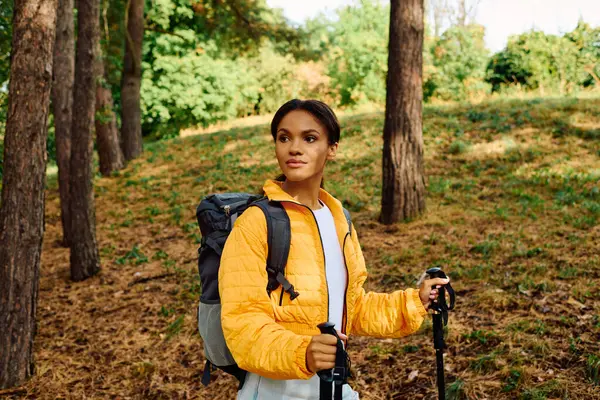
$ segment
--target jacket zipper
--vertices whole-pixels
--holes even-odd
[[[324,272],[326,284],[327,292],[327,321],[329,321],[329,303],[330,303],[328,283],[327,279],[326,266],[326,262],[324,250],[324,246],[322,240],[321,234],[317,220],[311,208],[305,205],[298,202],[283,200],[279,202],[287,202],[299,205],[309,210],[315,221],[319,235],[321,245],[323,261]],[[345,303],[345,298],[344,301]]]
[[[346,304],[348,285],[349,287],[349,278],[348,267],[346,262],[345,251],[345,246],[346,240],[350,234],[350,232],[349,232],[345,235],[342,248],[342,252],[345,266],[346,274],[346,279],[347,277],[346,283],[344,301],[343,312],[342,325],[341,329],[343,334],[346,334],[347,322],[347,302]]]

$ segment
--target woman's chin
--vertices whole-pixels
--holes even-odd
[[[293,182],[298,182],[306,180],[308,178],[307,174],[303,173],[300,171],[292,169],[289,169],[283,173],[286,175],[286,180]]]

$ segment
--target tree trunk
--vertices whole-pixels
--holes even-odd
[[[391,5],[387,86],[386,107],[384,129],[384,144],[382,166],[383,177],[381,223],[390,224],[418,216],[425,210],[425,188],[422,127],[422,57],[424,26],[423,15],[423,0],[392,0]]]
[[[99,157],[99,168],[102,175],[108,176],[114,171],[122,169],[124,165],[124,161],[122,151],[120,146],[118,130],[115,116],[113,110],[113,97],[105,77],[104,62],[101,53],[101,47],[98,42],[98,56],[96,60],[96,103],[95,126],[97,142],[97,149]]]
[[[95,103],[95,59],[98,47],[99,33],[99,0],[78,0],[78,35],[76,51],[74,98],[70,170],[70,203],[72,240],[70,257],[71,277],[74,281],[80,281],[96,274],[100,268],[95,232],[95,215],[92,162],[93,147],[92,132],[94,123]]]
[[[144,32],[144,0],[129,0],[128,5],[126,30],[126,43],[121,91],[122,121],[121,129],[123,144],[123,153],[126,160],[128,161],[137,157],[142,151],[141,113],[140,108],[141,66],[142,47]]]
[[[73,14],[74,0],[58,0],[56,38],[54,54],[54,76],[52,88],[52,101],[55,127],[56,147],[56,153],[58,168],[58,177],[61,211],[61,218],[63,229],[63,244],[69,247],[70,239],[69,184],[69,174],[71,143],[74,67],[74,25]]]
[[[458,4],[457,19],[457,25],[461,27],[467,26],[466,25],[466,24],[468,13],[466,1],[468,0],[459,0]]]
[[[52,66],[56,24],[56,0],[14,0],[12,47],[7,121],[4,142],[4,167],[0,214],[0,389],[22,385],[33,373],[33,341],[36,331],[35,327],[41,250],[44,230],[44,190],[45,184],[47,125],[52,77]]]

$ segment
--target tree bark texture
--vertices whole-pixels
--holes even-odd
[[[382,166],[383,173],[382,206],[380,221],[386,225],[416,217],[425,210],[425,188],[422,127],[422,57],[424,26],[423,0],[391,0],[386,107],[384,129],[384,144]]]
[[[9,88],[8,113],[4,143],[4,168],[0,214],[0,389],[22,385],[33,373],[33,349],[41,251],[44,228],[44,194],[46,162],[47,121],[52,80],[52,66],[56,24],[56,0],[14,0],[12,47]]]
[[[72,112],[73,100],[74,66],[75,58],[74,27],[73,12],[74,0],[58,0],[56,36],[54,55],[54,74],[52,89],[52,99],[55,129],[56,145],[56,153],[58,169],[58,177],[61,211],[61,218],[63,229],[63,242],[67,247],[70,242],[69,183],[69,175],[71,144]]]
[[[140,155],[142,151],[141,113],[140,108],[141,66],[142,47],[144,32],[144,0],[129,0],[128,4],[126,33],[124,63],[121,92],[122,122],[121,130],[123,145],[123,153],[126,161],[133,159]]]
[[[116,119],[113,109],[113,98],[105,76],[104,60],[101,54],[101,47],[98,42],[98,56],[96,60],[96,103],[95,126],[97,145],[97,149],[99,157],[99,168],[102,175],[108,176],[114,171],[122,169],[124,165],[124,160],[122,151],[120,146],[119,135]]]
[[[73,114],[70,171],[70,204],[72,241],[70,251],[71,280],[80,281],[96,274],[100,268],[99,256],[97,248],[95,226],[95,211],[93,187],[93,174],[92,165],[93,143],[92,133],[94,124],[96,79],[95,68],[95,59],[98,47],[99,33],[99,0],[78,0],[78,33],[76,53]]]

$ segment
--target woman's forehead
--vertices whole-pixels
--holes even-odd
[[[325,128],[318,119],[308,112],[303,110],[294,110],[285,115],[278,126],[278,130],[284,129],[292,133],[299,133],[306,130],[313,129],[320,133],[325,133]]]

